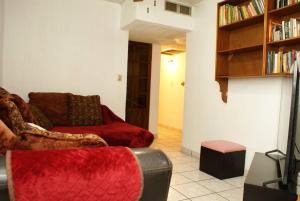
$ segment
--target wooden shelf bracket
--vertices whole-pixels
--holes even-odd
[[[223,79],[217,78],[216,77],[216,81],[219,83],[220,87],[221,96],[224,103],[227,103],[227,99],[228,83],[228,79],[222,78]]]

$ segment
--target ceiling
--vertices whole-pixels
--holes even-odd
[[[180,49],[185,49],[185,38],[186,32],[176,29],[159,25],[141,21],[135,21],[135,22],[131,24],[129,30],[130,30],[129,35],[130,40],[141,42],[152,43],[160,44],[163,46],[172,46],[173,48]]]
[[[183,4],[187,4],[193,6],[200,2],[201,1],[203,0],[172,0],[170,1],[175,1]],[[121,4],[122,3],[126,0],[105,0],[108,1]]]

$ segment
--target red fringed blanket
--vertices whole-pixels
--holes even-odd
[[[143,179],[141,169],[135,156],[130,149],[122,147],[103,147],[101,148],[86,148],[67,150],[33,151],[11,151],[7,153],[7,161],[8,179],[11,201],[138,201],[141,195],[143,184]]]

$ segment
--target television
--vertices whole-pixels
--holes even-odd
[[[284,120],[288,122],[288,130],[285,134],[284,140],[285,146],[281,150],[278,146],[278,149],[267,152],[266,151],[266,155],[272,159],[278,162],[279,172],[280,174],[278,178],[274,178],[274,180],[264,182],[263,185],[266,186],[271,183],[280,182],[280,184],[287,185],[291,182],[294,177],[296,173],[296,163],[300,158],[300,154],[299,150],[300,146],[300,111],[299,100],[300,102],[299,95],[299,66],[297,61],[293,64],[292,84],[290,95],[290,106],[289,117],[286,114],[284,117],[281,111],[281,118],[288,118]],[[277,156],[272,154],[277,153]]]

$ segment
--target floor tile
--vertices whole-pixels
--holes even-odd
[[[217,179],[211,179],[209,180],[205,180],[197,182],[199,184],[205,187],[214,192],[220,192],[236,188],[234,186],[221,180]]]
[[[171,184],[171,186],[175,185],[188,183],[193,182],[193,181],[185,177],[178,173],[176,173],[172,175]]]
[[[227,199],[230,201],[243,201],[243,188],[237,188],[239,189],[234,189],[218,193],[218,194]]]
[[[196,169],[194,166],[187,164],[175,164],[177,163],[173,164],[173,172],[176,173],[180,173],[185,172],[197,170]]]
[[[211,194],[212,192],[206,188],[194,182],[192,183],[183,184],[179,185],[176,185],[172,187],[184,195],[189,198],[201,196]]]
[[[245,177],[235,177],[237,178],[233,178],[222,180],[236,187],[243,187],[244,185]]]
[[[184,172],[183,172],[180,174],[194,181],[199,181],[203,180],[212,179],[213,177],[205,173],[198,170],[194,170],[196,171]]]
[[[186,197],[172,188],[169,189],[168,201],[178,201],[185,200],[188,198]]]
[[[191,201],[228,201],[228,200],[216,194],[210,194],[210,195],[198,197],[196,198],[192,198]]]

